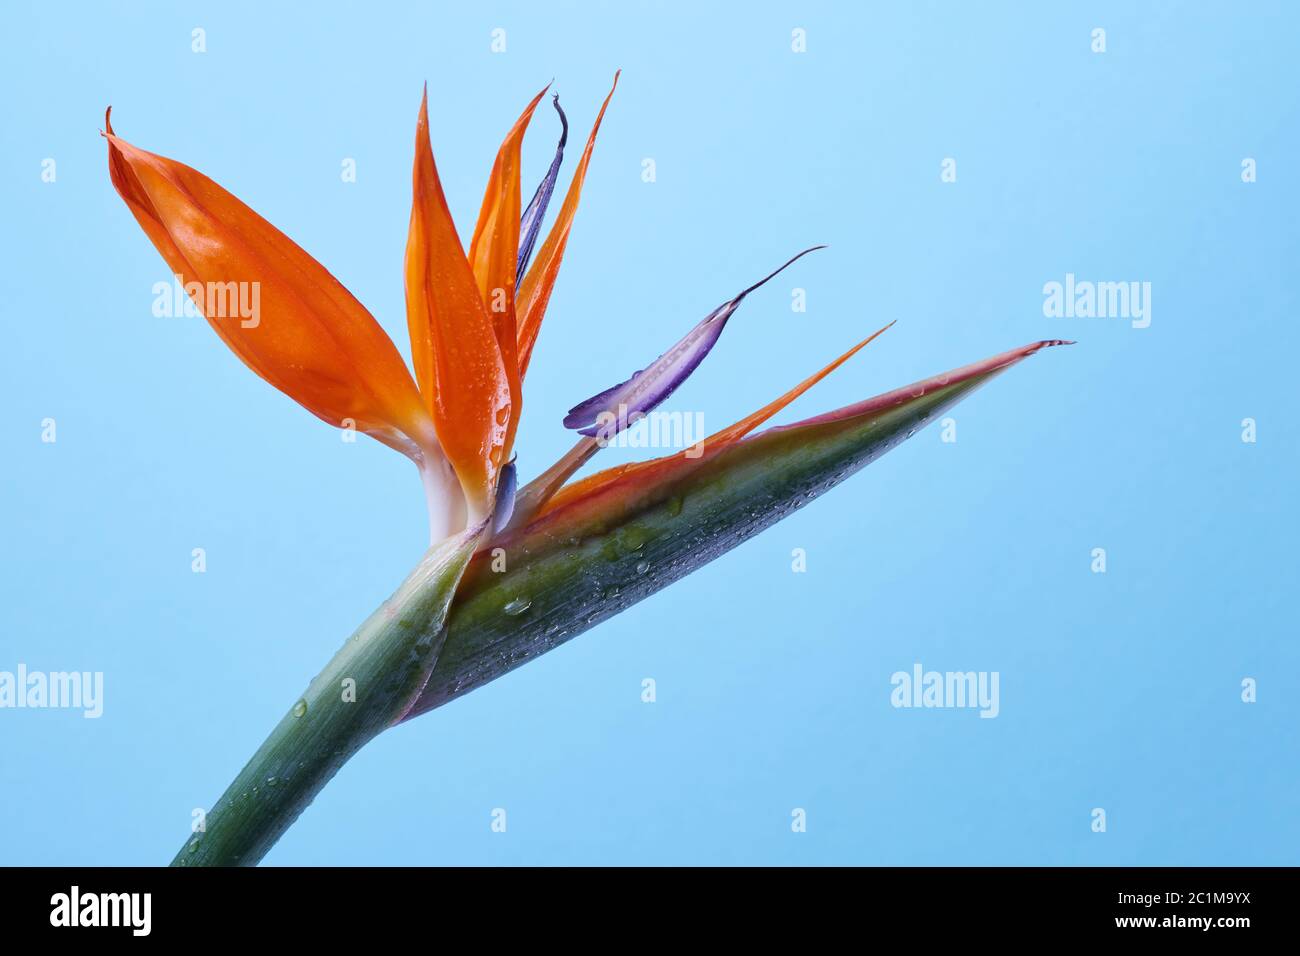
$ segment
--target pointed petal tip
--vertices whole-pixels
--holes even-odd
[[[730,301],[737,304],[744,299],[747,295],[756,290],[778,275],[798,260],[810,253],[827,247],[824,243],[807,248],[796,254],[766,276],[742,291]]]
[[[1031,343],[1022,349],[1023,354],[1027,356],[1045,348],[1061,346],[1068,346],[1077,344],[1076,340],[1048,339]]]
[[[562,131],[558,146],[558,150],[562,151],[567,144],[567,140],[569,129],[567,115],[559,103],[559,94],[557,92],[553,94],[553,106],[558,114],[562,124]]]
[[[804,249],[768,275],[721,305],[702,320],[679,341],[650,364],[627,380],[602,391],[571,408],[563,422],[564,426],[588,437],[596,437],[603,428],[613,428],[606,437],[611,437],[634,420],[622,415],[622,407],[626,407],[629,416],[648,413],[664,401],[693,374],[718,341],[726,324],[748,294],[769,281],[804,255],[824,247],[819,245]],[[615,413],[618,409],[617,423],[600,424],[601,418]]]
[[[803,426],[809,426],[843,420],[880,411],[919,398],[932,391],[1002,372],[1043,349],[1075,344],[1072,340],[1048,339],[1035,342],[994,355],[987,358],[835,410],[824,413],[788,426],[778,426],[775,431]]]

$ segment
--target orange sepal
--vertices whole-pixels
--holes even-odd
[[[113,184],[141,226],[218,335],[250,369],[316,415],[336,427],[354,427],[417,459],[419,443],[429,437],[429,421],[415,386],[398,350],[372,316],[322,265],[253,210],[203,174],[176,161],[138,149],[115,135],[110,122],[111,107],[106,115],[109,167]]]
[[[481,296],[489,311],[508,379],[512,409],[506,437],[504,455],[508,458],[521,410],[521,393],[516,341],[516,281],[519,249],[521,206],[521,146],[523,137],[538,104],[548,88],[549,83],[528,105],[507,135],[496,156],[470,246],[468,258]]]
[[[413,204],[405,261],[407,316],[417,377],[444,452],[454,468],[470,505],[470,524],[490,515],[496,476],[501,464],[511,410],[511,388],[492,322],[459,239],[439,179],[429,140],[426,88],[417,123],[413,177]]]

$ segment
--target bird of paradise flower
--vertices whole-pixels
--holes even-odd
[[[350,756],[383,729],[444,703],[557,645],[700,566],[818,495],[913,433],[916,427],[1021,359],[1060,340],[1038,342],[801,423],[747,436],[886,330],[881,328],[756,412],[705,439],[702,447],[569,480],[618,430],[659,406],[699,367],[747,296],[812,249],[805,250],[716,308],[658,358],[628,379],[574,406],[562,423],[580,435],[572,450],[516,493],[514,446],[522,405],[522,387],[565,251],[594,147],[614,87],[602,103],[562,204],[544,241],[537,244],[565,153],[569,125],[556,95],[552,100],[563,127],[553,160],[527,207],[521,203],[522,138],[549,86],[529,101],[496,155],[468,249],[462,244],[442,190],[429,139],[427,88],[417,119],[412,206],[405,260],[406,307],[415,378],[377,321],[322,265],[237,198],[194,169],[129,144],[105,121],[111,181],[145,233],[186,287],[253,281],[260,288],[260,314],[255,322],[228,321],[196,301],[219,336],[250,369],[329,424],[364,432],[414,461],[426,491],[432,545],[395,594],[356,631],[292,707],[178,853],[175,865],[247,865],[256,864]],[[488,567],[487,553],[516,556],[510,567]]]

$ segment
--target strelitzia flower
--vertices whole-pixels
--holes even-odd
[[[563,162],[569,125],[556,95],[551,101],[563,127],[553,160],[526,207],[522,204],[521,143],[547,88],[527,103],[496,154],[469,243],[462,242],[444,196],[430,142],[427,89],[417,114],[411,214],[404,265],[406,313],[414,375],[377,321],[321,264],[237,198],[191,167],[132,146],[105,123],[111,181],[146,234],[188,291],[255,284],[260,313],[253,322],[228,319],[195,291],[196,302],[218,335],[249,368],[325,422],[363,432],[408,457],[418,469],[428,502],[431,546],[407,580],[361,627],[312,682],[207,816],[207,831],[188,840],[177,864],[254,864],[350,756],[384,728],[431,709],[536,656],[693,570],[837,483],[980,384],[1053,341],[1039,342],[793,426],[747,436],[890,327],[881,328],[753,413],[682,452],[570,479],[620,430],[660,405],[700,367],[745,299],[818,245],[805,250],[718,306],[633,376],[574,405],[562,423],[580,436],[571,451],[516,492],[515,440],[523,406],[524,381],[561,265],[600,127],[614,90],[602,103],[555,220],[537,245]]]

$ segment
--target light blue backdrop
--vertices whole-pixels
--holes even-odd
[[[365,438],[352,445],[242,368],[201,320],[154,318],[152,286],[169,273],[109,185],[99,128],[108,103],[123,137],[203,169],[325,262],[405,347],[401,266],[409,208],[411,144],[421,83],[428,80],[434,151],[464,233],[501,137],[528,98],[553,76],[580,145],[616,68],[624,72],[599,141],[567,258],[528,381],[520,458],[526,478],[568,447],[559,419],[570,405],[645,363],[706,312],[806,244],[831,244],[748,301],[716,352],[671,402],[719,427],[760,405],[889,319],[899,325],[780,418],[789,422],[1041,337],[1078,338],[1076,347],[1040,354],[957,408],[955,444],[933,426],[828,496],[699,573],[526,668],[380,739],[351,762],[268,858],[269,863],[895,863],[1296,864],[1300,824],[1295,587],[1297,146],[1296,12],[1286,4],[841,4],[708,5],[314,4],[309,12],[252,4],[7,5],[3,17],[3,285],[0,669],[104,671],[104,714],[0,709],[0,863],[165,863],[188,835],[192,808],[209,806],[323,661],[418,559],[426,533],[420,485],[405,460]],[[1000,673],[1000,715],[890,707],[891,673],[923,667]],[[1045,318],[1042,287],[1072,272],[1081,279],[1152,282],[1150,328],[1117,319]],[[541,111],[525,148],[530,181],[548,162],[557,124]],[[207,549],[207,573],[190,572],[194,547]],[[807,289],[807,313],[791,311],[793,287]],[[791,832],[791,809],[807,811],[807,833]],[[644,677],[657,680],[657,703],[640,701]],[[792,549],[806,549],[807,573],[791,572]],[[1241,701],[1243,678],[1257,680],[1258,702]],[[57,443],[40,441],[44,418],[57,420]],[[1257,160],[1258,182],[1242,182],[1242,159]],[[508,811],[507,833],[489,829],[496,807]],[[957,182],[940,182],[943,159],[956,159]],[[1107,573],[1092,573],[1093,548],[1106,549]],[[206,30],[206,53],[191,52],[192,28]],[[1091,52],[1093,28],[1106,29],[1106,53]],[[793,29],[806,29],[807,52],[791,51]]]

